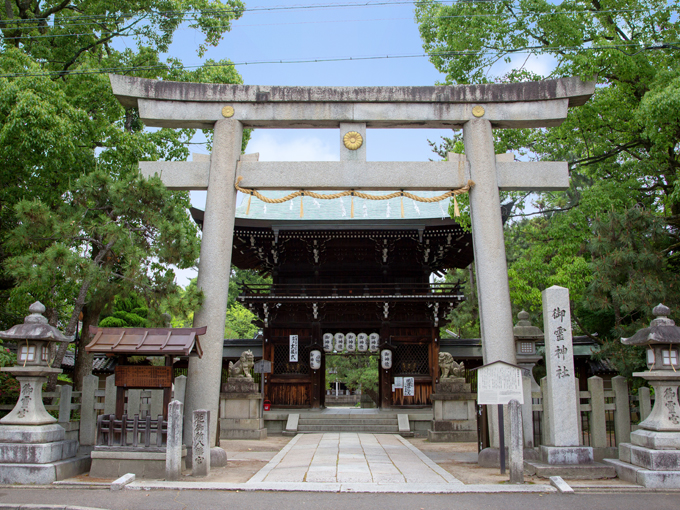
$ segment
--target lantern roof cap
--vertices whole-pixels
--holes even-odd
[[[680,327],[675,325],[675,321],[669,318],[670,310],[667,306],[660,304],[653,308],[652,314],[656,317],[650,322],[650,327],[641,329],[629,338],[622,338],[621,341],[624,345],[639,345],[662,344],[680,344]]]
[[[518,322],[513,328],[513,336],[517,339],[544,339],[544,332],[538,327],[532,325],[529,319],[531,314],[523,310],[518,315]]]
[[[73,340],[73,337],[67,337],[62,334],[60,330],[55,327],[50,325],[47,318],[43,314],[46,310],[45,306],[37,300],[29,308],[30,315],[26,316],[23,324],[16,325],[5,331],[0,331],[0,339],[16,342],[28,340],[63,342],[69,342]]]

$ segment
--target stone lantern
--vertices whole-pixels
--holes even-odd
[[[18,380],[20,387],[20,396],[13,410],[0,421],[0,483],[33,483],[46,484],[78,474],[89,468],[89,457],[76,457],[79,441],[65,438],[65,430],[45,409],[42,398],[42,386],[51,374],[59,374],[63,370],[49,366],[49,351],[51,342],[70,342],[69,338],[65,337],[58,329],[50,325],[43,315],[45,308],[41,303],[35,302],[29,307],[30,315],[25,318],[24,322],[0,333],[0,338],[17,344],[17,364],[12,367],[3,367],[1,371],[10,373]]]
[[[23,324],[16,325],[6,331],[0,332],[0,338],[17,344],[17,365],[10,367],[2,367],[2,371],[11,373],[18,381],[20,385],[20,397],[14,409],[6,416],[0,420],[1,425],[29,425],[34,426],[54,424],[58,421],[45,410],[42,398],[42,387],[49,375],[62,373],[61,369],[49,367],[49,350],[51,342],[70,342],[69,338],[65,337],[58,329],[48,324],[48,320],[42,315],[46,309],[40,302],[35,302],[29,308],[30,315],[25,318]]]
[[[539,327],[531,325],[530,314],[523,309],[518,315],[518,321],[513,328],[513,336],[515,341],[517,365],[523,369],[523,383],[524,403],[522,407],[522,415],[524,446],[524,460],[537,460],[538,455],[534,445],[533,403],[532,392],[540,392],[540,387],[533,376],[533,369],[537,362],[542,359],[542,355],[538,354],[537,342],[545,340],[543,331]],[[506,439],[506,444],[510,444],[509,430]]]
[[[542,359],[541,355],[537,354],[537,341],[544,341],[544,333],[539,327],[533,326],[529,320],[530,316],[528,312],[522,310],[518,315],[518,321],[513,330],[514,341],[515,339],[517,365],[523,368],[531,379],[532,387],[532,391],[536,392],[540,390],[539,386],[536,382],[533,375],[533,368],[538,361]]]
[[[680,373],[678,369],[678,348],[680,344],[680,327],[676,326],[674,321],[668,318],[670,311],[668,307],[660,304],[653,309],[654,318],[649,327],[640,330],[630,338],[620,340],[625,345],[646,346],[647,363],[649,370],[645,372],[637,372],[632,375],[647,380],[654,390],[656,396],[653,408],[649,416],[639,424],[639,428],[631,433],[631,443],[623,443],[619,445],[619,460],[608,460],[615,466],[619,478],[653,488],[680,488],[680,404],[678,390],[680,383]]]

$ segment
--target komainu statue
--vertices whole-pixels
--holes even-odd
[[[252,352],[250,350],[242,352],[239,360],[235,363],[229,361],[229,377],[252,379],[251,371],[254,365],[254,357]]]
[[[464,377],[464,372],[465,368],[463,362],[459,363],[455,362],[451,354],[446,352],[439,352],[439,367],[441,371],[441,380]]]

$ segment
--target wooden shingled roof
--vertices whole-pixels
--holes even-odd
[[[196,353],[201,358],[203,353],[198,337],[206,332],[207,327],[193,328],[106,328],[90,326],[89,332],[94,338],[85,348],[87,352],[120,354],[144,356],[188,356]]]

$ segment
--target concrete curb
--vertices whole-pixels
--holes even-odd
[[[575,493],[571,486],[564,481],[561,476],[551,476],[549,479],[552,486],[553,486],[561,493],[567,494],[567,493],[571,494]]]
[[[134,482],[136,477],[134,473],[127,473],[110,484],[110,491],[118,491],[122,489],[130,483]]]
[[[546,485],[470,485],[442,483],[438,484],[407,484],[403,483],[387,484],[361,483],[318,483],[302,482],[298,483],[282,482],[252,483],[237,484],[213,482],[189,482],[137,481],[125,486],[123,490],[211,490],[234,491],[269,491],[292,492],[323,492],[346,493],[423,493],[437,494],[442,493],[448,494],[457,493],[552,493],[557,492],[556,488]]]
[[[74,506],[56,505],[34,504],[0,504],[0,510],[107,510],[105,509],[90,507]]]

